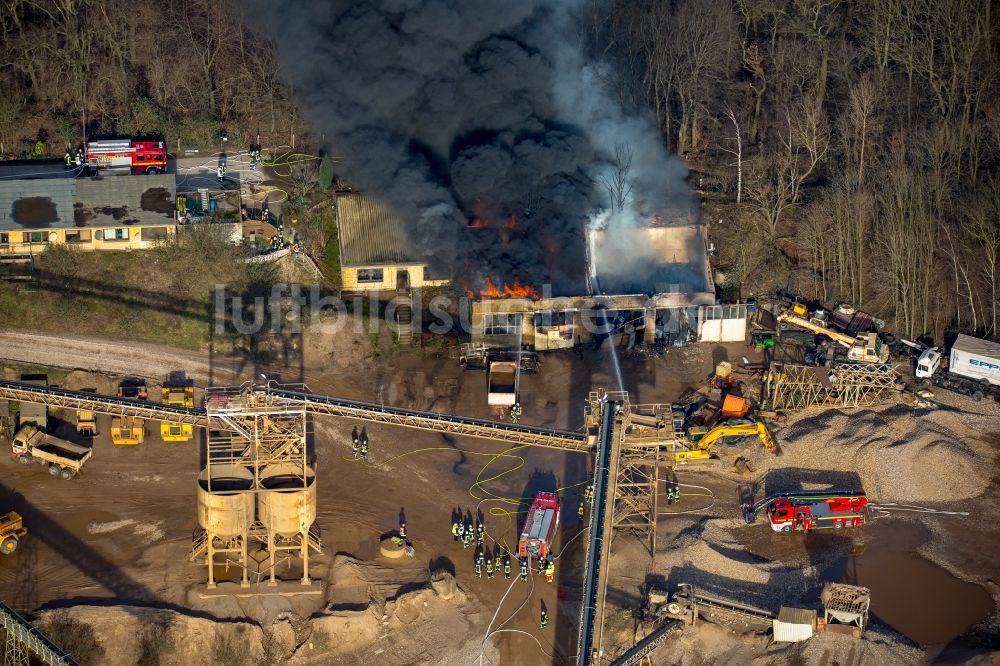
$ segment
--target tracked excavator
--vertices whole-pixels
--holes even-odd
[[[848,361],[863,363],[885,363],[889,360],[890,351],[888,347],[882,343],[876,332],[871,332],[855,337],[850,336],[831,329],[816,319],[808,319],[792,312],[785,312],[778,315],[778,321],[816,334],[825,336],[847,349],[847,357]]]
[[[724,441],[728,438],[736,438],[750,436],[757,436],[768,451],[775,454],[780,453],[774,438],[766,424],[761,418],[750,422],[735,422],[723,423],[710,428],[689,428],[686,433],[688,441],[693,445],[686,449],[676,449],[673,453],[675,462],[681,463],[707,460],[712,458],[711,449],[717,442]]]

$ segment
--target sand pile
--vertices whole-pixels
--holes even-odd
[[[846,411],[836,409],[799,411],[785,426],[773,428],[783,452],[782,458],[775,458],[760,450],[754,451],[753,462],[766,477],[768,493],[807,488],[803,483],[814,482],[821,488],[825,483],[821,474],[804,474],[803,470],[849,473],[845,475],[829,474],[827,485],[850,484],[852,473],[868,493],[878,501],[924,503],[949,502],[976,497],[986,490],[990,482],[995,454],[991,445],[982,439],[984,433],[1000,431],[1000,421],[992,418],[945,411],[917,411],[902,405]]]

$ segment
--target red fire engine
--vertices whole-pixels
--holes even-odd
[[[745,521],[750,524],[755,521],[757,512],[766,507],[769,522],[772,529],[777,532],[807,531],[829,528],[838,529],[848,526],[861,526],[865,521],[868,499],[863,490],[856,491],[827,491],[788,493],[782,493],[770,496],[755,504],[748,502],[742,506]]]
[[[558,526],[559,499],[557,494],[545,492],[540,492],[535,497],[527,515],[518,545],[518,555],[520,559],[530,558],[543,559],[548,558],[553,540]]]
[[[125,139],[89,141],[86,150],[86,163],[89,170],[109,174],[131,174],[140,173],[151,174],[164,173],[167,168],[167,157],[165,141],[146,141]]]

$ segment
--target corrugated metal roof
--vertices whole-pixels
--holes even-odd
[[[385,204],[370,197],[357,193],[343,194],[337,198],[337,217],[342,266],[373,266],[415,263],[403,221]]]

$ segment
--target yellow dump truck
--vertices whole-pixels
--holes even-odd
[[[114,445],[140,445],[144,440],[144,419],[129,416],[123,417],[112,417],[111,426],[111,438]]]
[[[11,440],[12,452],[21,464],[28,465],[34,462],[47,467],[50,474],[68,480],[77,475],[92,455],[92,449],[62,439],[39,430],[33,423],[21,427]]]
[[[194,408],[194,393],[193,380],[189,379],[184,371],[173,371],[165,378],[162,388],[162,399],[165,404],[190,408]],[[193,437],[193,426],[189,424],[180,424],[163,421],[160,426],[161,437],[164,442],[187,442]]]
[[[20,539],[27,535],[28,531],[23,526],[23,518],[16,512],[12,511],[0,517],[0,553],[6,555],[10,555],[17,549]]]

